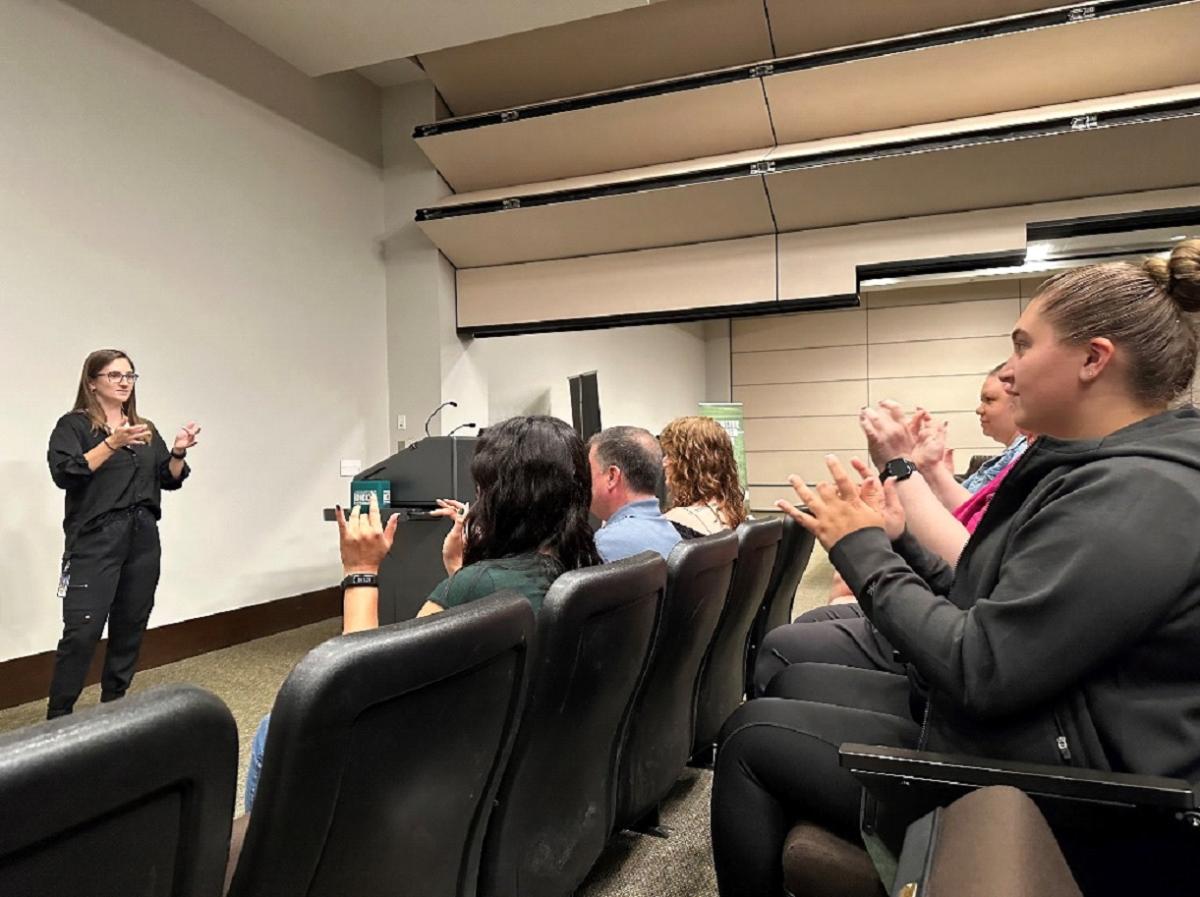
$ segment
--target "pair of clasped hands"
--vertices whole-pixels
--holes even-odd
[[[850,460],[859,477],[856,484],[835,455],[829,454],[824,458],[834,482],[822,482],[811,488],[797,475],[789,476],[788,481],[806,508],[802,510],[786,500],[777,501],[776,506],[813,534],[827,551],[843,537],[863,528],[880,527],[892,541],[904,533],[905,514],[896,491],[896,480],[881,482],[877,472],[856,457]],[[896,402],[882,401],[877,409],[867,407],[860,410],[860,423],[867,438],[869,453],[879,466],[894,458],[910,458],[918,442],[928,445],[940,439],[944,441],[944,424],[939,432],[933,433],[928,414],[920,409],[908,418]]]
[[[393,515],[384,527],[376,495],[371,494],[367,512],[363,514],[356,503],[348,518],[340,506],[336,510],[340,539],[340,551],[345,573],[377,573],[380,565],[392,547],[399,515]],[[450,576],[463,566],[464,532],[468,506],[460,501],[438,499],[438,508],[430,512],[432,516],[452,519],[452,526],[443,543],[442,553],[445,569]]]

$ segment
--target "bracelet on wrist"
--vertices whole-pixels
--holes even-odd
[[[171,457],[178,460],[183,460],[186,456],[187,452],[186,449],[181,451],[177,450],[173,448],[170,452]]]
[[[112,452],[116,452],[118,449],[110,444],[107,437],[102,440],[102,441],[105,446]]]
[[[378,574],[374,573],[352,573],[345,576],[341,584],[343,591],[349,588],[364,587],[378,587]]]

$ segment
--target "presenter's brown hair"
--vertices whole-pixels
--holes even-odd
[[[129,355],[120,349],[98,349],[90,353],[84,361],[73,411],[83,413],[89,417],[94,431],[107,430],[108,426],[105,413],[94,393],[91,383],[108,364],[122,358],[129,362],[131,370],[136,371],[136,367]],[[136,381],[131,386],[129,398],[122,404],[122,410],[130,425],[149,425],[153,431],[153,425],[138,415],[136,408]]]

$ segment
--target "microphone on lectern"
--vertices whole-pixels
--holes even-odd
[[[442,403],[433,410],[426,420],[424,426],[424,430],[427,437],[430,437],[429,426],[433,418],[437,415],[439,411],[448,406],[457,408],[457,402],[451,400]]]
[[[459,425],[453,428],[446,436],[453,436],[458,430],[466,428],[474,428],[478,425],[474,422],[467,422]]]

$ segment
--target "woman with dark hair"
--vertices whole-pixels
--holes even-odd
[[[510,588],[521,593],[538,609],[553,579],[563,572],[600,563],[588,517],[591,494],[591,477],[586,446],[573,429],[562,420],[547,416],[514,417],[486,430],[478,441],[471,469],[478,496],[470,508],[454,500],[442,500],[434,514],[452,519],[454,524],[443,545],[443,561],[449,578],[437,586],[419,613],[420,617]]]
[[[736,527],[746,519],[747,513],[731,439],[725,429],[715,420],[700,415],[675,419],[666,425],[660,436],[665,479],[673,506],[665,515],[670,520],[703,534],[710,534]]]
[[[1092,265],[1056,275],[1044,283],[1012,331],[1013,354],[998,375],[1015,404],[1016,425],[1040,436],[1005,476],[953,570],[909,535],[894,479],[866,488],[853,483],[834,457],[827,460],[836,483],[809,488],[795,476],[790,479],[807,512],[782,501],[779,507],[817,536],[871,621],[903,656],[922,684],[923,718],[913,720],[906,678],[870,670],[803,663],[798,699],[766,698],[747,702],[727,720],[718,754],[712,802],[713,854],[721,896],[781,894],[780,856],[788,826],[803,819],[857,841],[861,789],[837,761],[840,742],[883,744],[1000,759],[1200,780],[1200,543],[1188,537],[1200,516],[1200,415],[1194,407],[1172,408],[1196,373],[1198,336],[1191,314],[1200,310],[1200,240],[1178,244],[1168,261]],[[1162,850],[1152,863],[1127,861],[1136,846],[1083,856],[1089,846],[1067,841],[1063,847],[1085,893],[1195,893],[1194,872],[1174,867]]]
[[[563,572],[600,563],[588,517],[591,494],[591,476],[586,447],[574,430],[563,421],[549,416],[514,417],[488,429],[478,440],[471,470],[478,495],[471,507],[444,499],[435,514],[454,521],[443,545],[443,562],[449,577],[434,589],[417,616],[425,616],[509,589],[524,595],[537,610],[554,580]],[[393,517],[384,528],[374,498],[366,516],[356,506],[348,519],[337,509],[344,574],[343,633],[372,629],[378,626],[378,567],[392,546],[397,518]],[[263,718],[253,742],[245,792],[245,809],[250,812],[258,782],[270,717]]]
[[[161,549],[156,524],[161,515],[161,489],[178,489],[190,471],[184,459],[201,429],[192,421],[176,433],[170,451],[152,423],[139,416],[136,404],[136,372],[128,354],[116,349],[95,350],[85,359],[73,409],[59,419],[49,439],[48,462],[54,483],[65,491],[65,544],[58,593],[63,603],[63,635],[57,647],[48,703],[48,719],[69,714],[77,700],[106,621],[109,636],[101,682],[103,703],[122,697],[131,683],[159,577]]]

